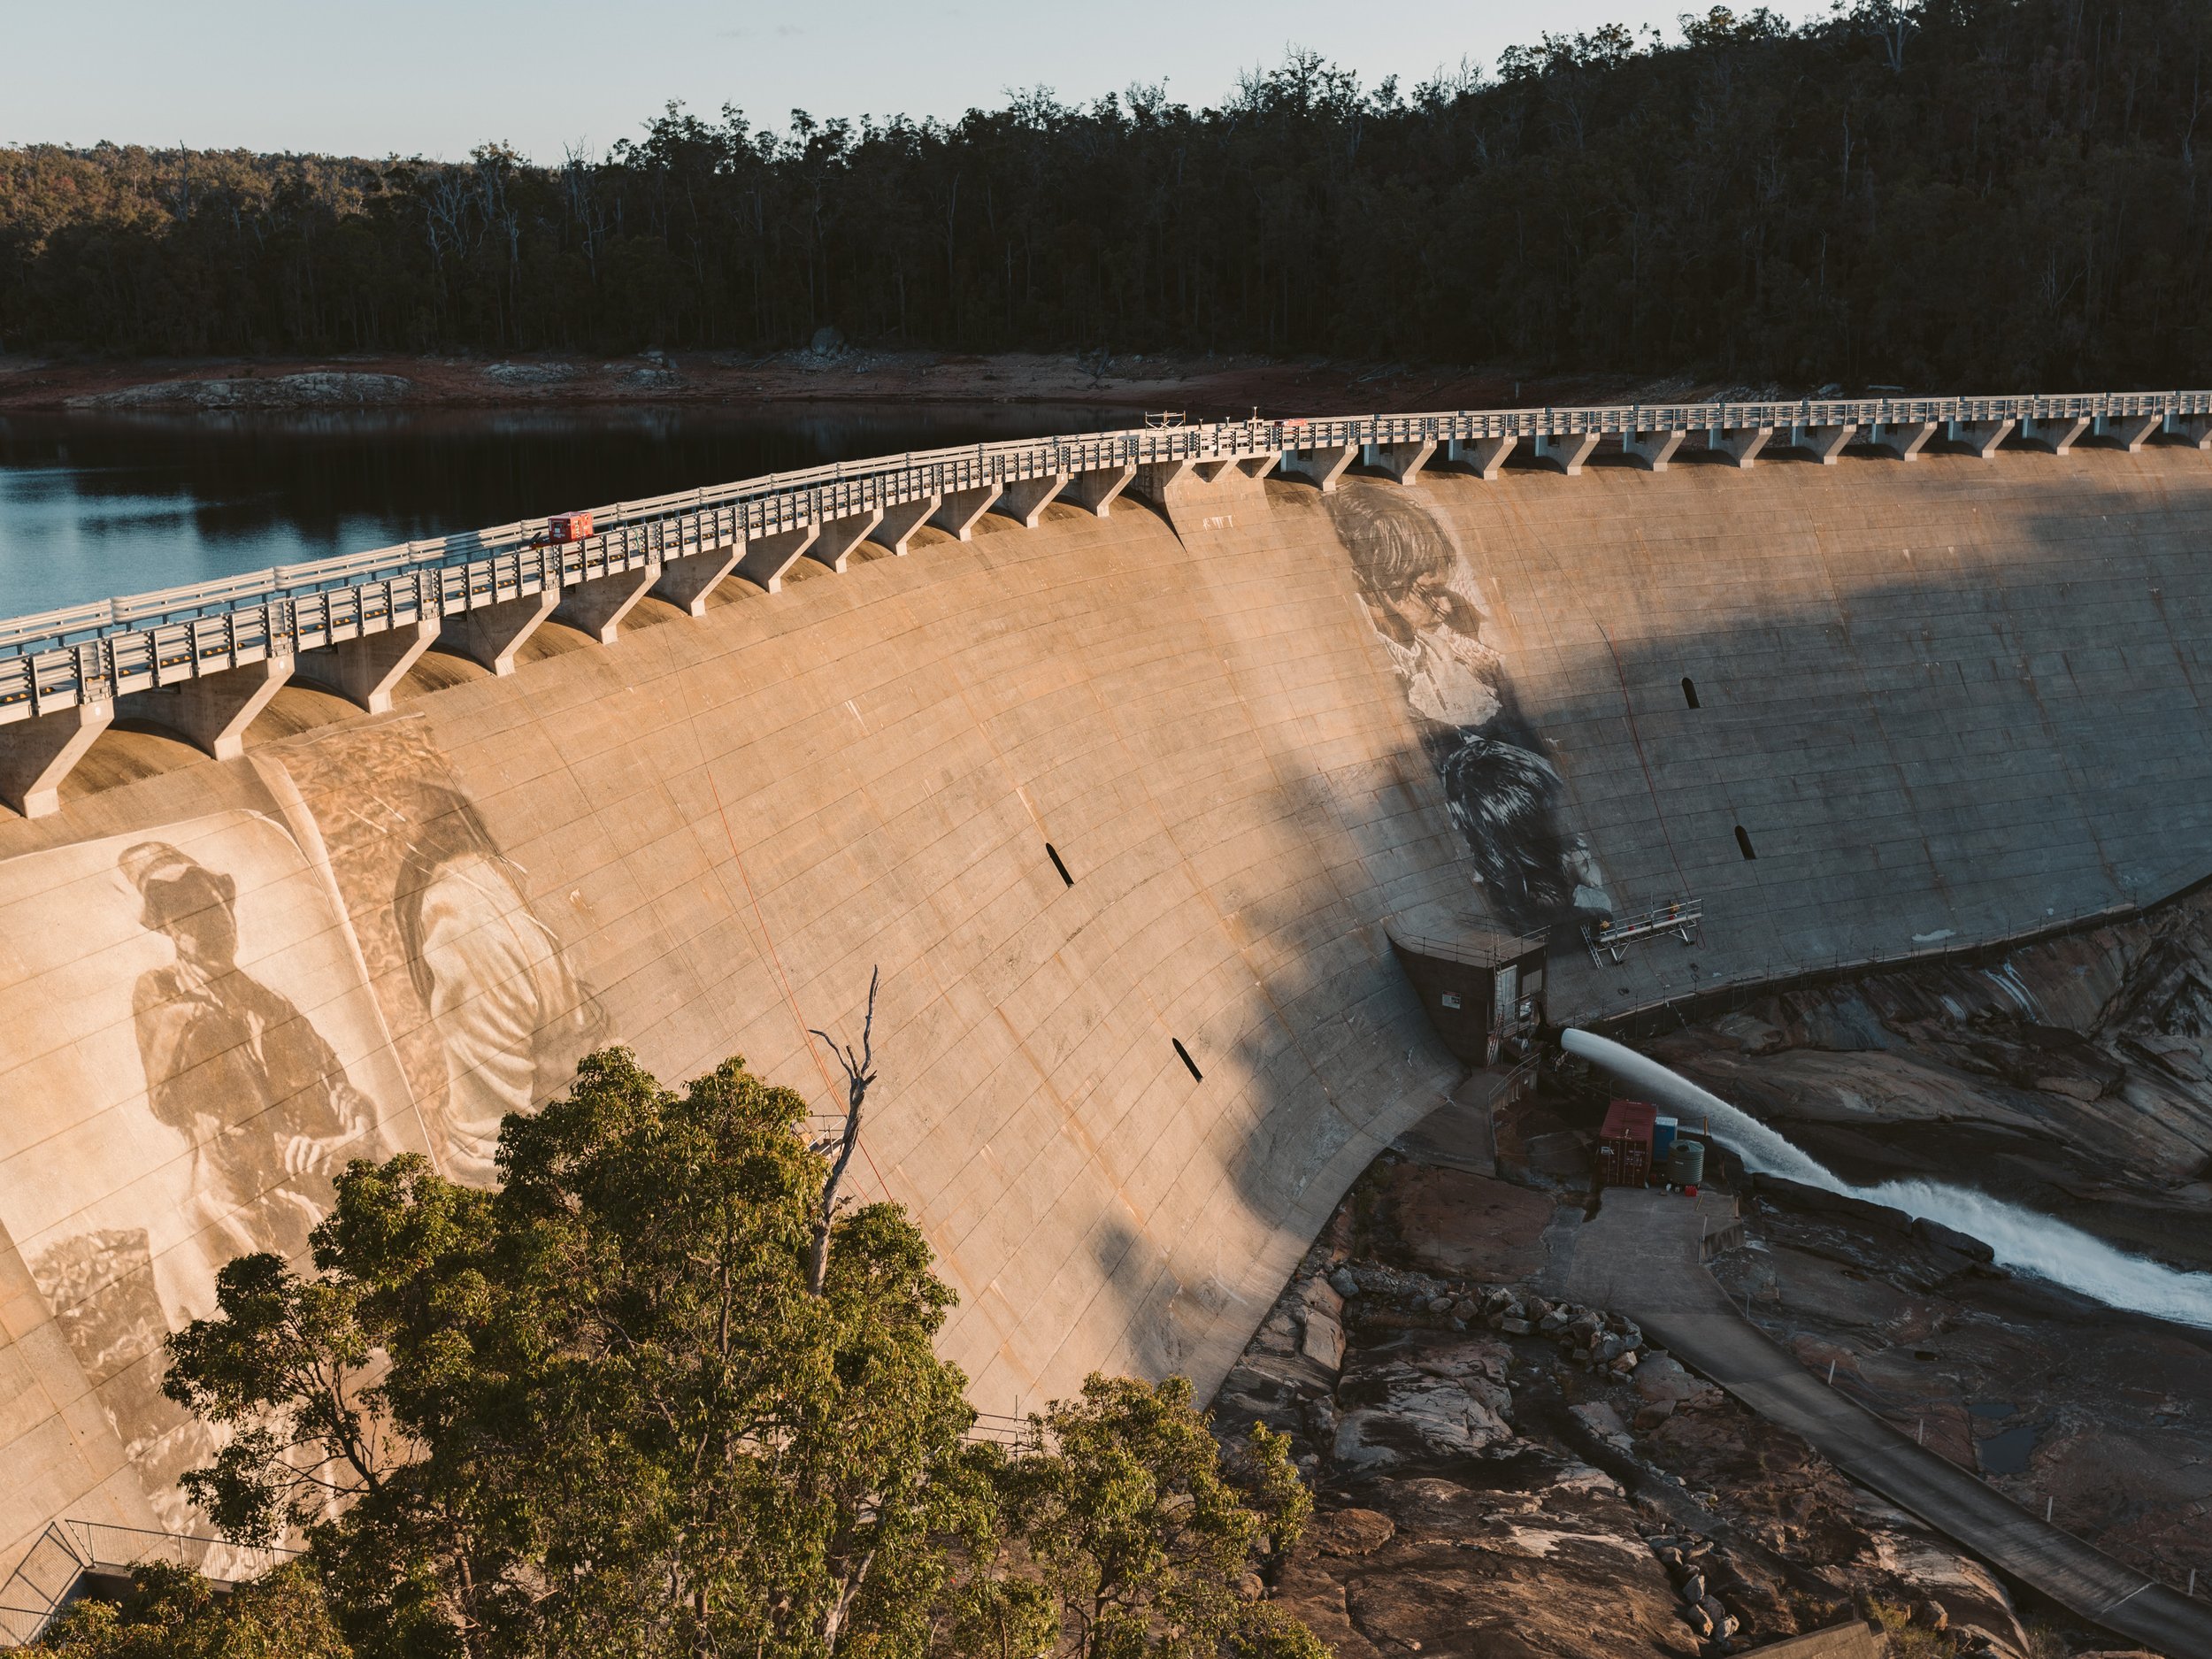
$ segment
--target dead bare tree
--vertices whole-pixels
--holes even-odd
[[[828,1047],[848,1079],[849,1112],[841,1141],[825,1183],[815,1222],[808,1263],[809,1289],[814,1295],[823,1294],[828,1265],[830,1234],[839,1200],[839,1188],[857,1146],[865,1098],[875,1078],[872,1057],[872,1028],[879,978],[879,968],[872,970],[861,1042],[857,1054],[850,1044],[841,1045],[820,1029],[810,1032]]]

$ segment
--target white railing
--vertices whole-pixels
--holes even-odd
[[[818,467],[592,510],[597,533],[576,542],[549,544],[545,518],[0,621],[0,724],[489,605],[918,500],[999,488],[1030,479],[1379,445],[1678,432],[1894,427],[1919,424],[2158,418],[2170,426],[2212,417],[2212,391],[1958,398],[1816,399],[1792,402],[1643,404],[1225,422],[988,443]]]

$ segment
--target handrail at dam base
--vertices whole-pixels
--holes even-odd
[[[2123,902],[1992,936],[1925,946],[1899,952],[1874,952],[1718,982],[1679,996],[1659,998],[1607,1013],[1578,1010],[1558,1012],[1555,1018],[1619,1041],[1649,1039],[1741,1009],[1761,999],[1874,974],[1940,964],[1978,965],[2033,945],[2101,927],[2136,920],[2188,897],[2212,884],[2212,872],[2154,899]]]

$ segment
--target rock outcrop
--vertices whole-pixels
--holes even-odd
[[[1647,1342],[1632,1320],[1541,1294],[1542,1263],[1502,1240],[1496,1262],[1528,1271],[1505,1283],[1425,1271],[1395,1227],[1394,1190],[1424,1172],[1387,1159],[1371,1171],[1311,1250],[1220,1391],[1217,1429],[1232,1435],[1256,1418],[1286,1433],[1317,1504],[1308,1535],[1266,1574],[1265,1592],[1303,1617],[1345,1659],[1415,1653],[1492,1655],[1718,1655],[1852,1624],[1859,1609],[1939,1629],[1950,1649],[2018,1659],[2031,1646],[2003,1586],[1980,1565],[1847,1480],[1792,1433],[1764,1422]]]

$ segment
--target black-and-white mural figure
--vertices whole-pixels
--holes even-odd
[[[1580,917],[1609,914],[1612,905],[1587,841],[1565,823],[1564,782],[1540,738],[1519,710],[1504,660],[1485,634],[1488,616],[1475,574],[1437,520],[1404,491],[1350,485],[1326,498],[1330,517],[1348,554],[1363,608],[1388,656],[1494,914],[1505,925],[1528,932]]]
[[[237,1254],[265,1249],[296,1255],[326,1210],[343,1149],[372,1157],[377,1149],[361,1141],[376,1123],[376,1108],[351,1082],[336,1052],[291,1001],[239,967],[235,880],[162,841],[149,841],[125,849],[118,865],[141,895],[141,924],[171,941],[174,959],[138,975],[131,1002],[150,1111],[187,1141],[195,1164],[188,1187],[208,1225],[227,1235]]]
[[[560,941],[533,910],[511,864],[498,850],[472,806],[458,795],[423,790],[419,827],[401,861],[392,895],[392,915],[403,947],[408,974],[445,1050],[449,1083],[442,1119],[447,1174],[457,1179],[488,1185],[496,1178],[495,1153],[502,1119],[510,1112],[528,1112],[567,1087],[577,1059],[596,1043],[603,1020],[565,962]]]

